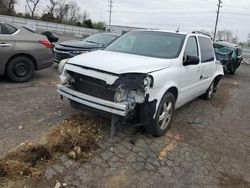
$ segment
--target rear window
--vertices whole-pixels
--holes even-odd
[[[5,34],[10,35],[16,32],[18,29],[8,24],[1,23],[3,24],[0,24],[1,29],[0,30],[0,34]]]
[[[212,61],[214,61],[214,50],[211,40],[208,38],[199,36],[199,41],[201,53],[201,62],[204,63]]]

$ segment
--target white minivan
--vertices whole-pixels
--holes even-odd
[[[60,76],[62,84],[58,85],[58,93],[62,96],[69,99],[72,106],[93,110],[97,110],[103,113],[112,114],[112,125],[123,124],[143,125],[149,133],[155,136],[163,136],[170,127],[173,117],[175,109],[196,98],[202,96],[206,99],[210,99],[215,91],[219,82],[223,76],[223,66],[216,60],[211,38],[203,34],[196,32],[189,34],[184,33],[155,30],[139,30],[127,33],[116,40],[103,50],[82,54],[71,59],[62,61],[59,65]]]

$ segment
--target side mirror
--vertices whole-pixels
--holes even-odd
[[[187,55],[185,59],[184,57],[183,65],[185,66],[192,65],[198,65],[200,61],[200,58],[197,56],[191,56]]]

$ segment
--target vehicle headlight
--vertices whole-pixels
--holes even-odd
[[[114,97],[114,101],[117,102],[121,102],[126,100],[127,98],[127,92],[123,89],[119,88],[116,92]]]
[[[143,83],[145,87],[149,87],[147,86],[153,87],[153,80],[152,76],[148,76],[144,79]]]
[[[70,52],[74,54],[75,55],[77,55],[88,52],[86,51],[79,51],[81,50],[77,51],[78,50]]]
[[[63,59],[65,60],[61,60],[58,66],[58,70],[61,75],[62,73],[65,65],[68,61],[68,59]]]
[[[67,83],[70,77],[70,75],[65,71],[66,72],[62,72],[64,73],[60,75],[60,77],[62,84],[63,84]]]

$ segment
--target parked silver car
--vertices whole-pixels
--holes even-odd
[[[35,71],[43,69],[50,67],[53,63],[53,58],[52,47],[50,43],[45,36],[40,35],[31,32],[23,27],[18,26],[0,19],[0,75],[7,75],[12,81],[17,82],[25,82],[30,80],[33,76]]]

